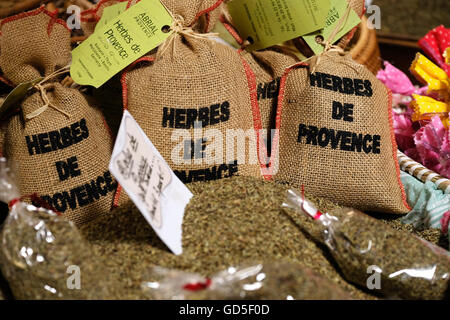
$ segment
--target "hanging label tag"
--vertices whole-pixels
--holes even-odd
[[[182,254],[182,226],[185,207],[193,196],[189,190],[177,177],[129,112],[125,110],[111,159],[109,169],[151,226],[162,240],[174,254],[178,255]]]
[[[104,8],[102,14],[102,15],[95,28],[95,30],[96,30],[107,25],[107,23],[121,14],[125,11],[127,6],[127,2],[126,1]]]
[[[5,114],[10,110],[15,107],[19,107],[20,102],[24,99],[27,94],[29,89],[30,89],[43,80],[43,78],[39,78],[32,81],[24,83],[19,84],[17,87],[12,90],[1,105],[0,108],[0,119],[2,119]]]
[[[324,47],[316,41],[316,37],[320,37],[326,42],[341,18],[345,15],[347,8],[347,0],[331,0],[331,8],[328,14],[325,25],[322,30],[303,36],[303,38],[316,55],[322,53],[324,49]],[[337,34],[333,42],[337,41],[343,37],[361,22],[361,20],[353,9],[352,9],[346,21],[341,29]]]
[[[284,41],[287,41],[318,30],[322,28],[325,22],[330,6],[329,0],[240,0],[234,0],[228,3],[228,8],[233,19],[233,23],[243,39],[248,39],[252,44],[246,50],[257,50],[264,49]]]
[[[81,85],[91,85],[98,88],[126,67],[165,41],[172,33],[169,28],[172,24],[173,20],[171,16],[159,0],[141,0],[141,1],[110,21],[104,26],[95,31],[92,35],[79,46],[72,51],[72,57],[71,76],[74,81]]]

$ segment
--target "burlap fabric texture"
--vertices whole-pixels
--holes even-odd
[[[171,167],[183,182],[208,181],[239,175],[261,177],[261,173],[254,128],[255,120],[260,117],[257,101],[256,85],[253,72],[238,51],[207,37],[198,37],[198,33],[185,34],[175,33],[160,46],[156,54],[142,58],[125,72],[122,79],[124,99],[124,106],[134,117]],[[166,3],[173,15],[182,16],[183,27],[188,27],[192,20],[198,13],[192,12],[191,8],[203,8],[197,2],[186,4],[180,7],[174,6],[176,2]],[[217,3],[207,1],[211,5],[210,10],[218,10]],[[194,129],[196,123],[202,125],[202,130]]]
[[[5,139],[2,147],[4,156],[17,163],[20,189],[23,195],[36,193],[67,218],[80,225],[110,211],[116,192],[117,184],[107,169],[113,146],[112,138],[101,113],[84,95],[77,90],[63,87],[60,82],[65,75],[54,77],[42,83],[43,91],[32,88],[20,106],[22,111],[7,120]],[[42,8],[5,19],[1,23],[0,52],[0,67],[5,77],[15,85],[50,75],[68,65],[71,59],[70,32],[63,21],[56,19],[55,15]],[[50,105],[42,110],[47,98]],[[42,113],[35,113],[41,109]]]
[[[397,147],[392,127],[392,97],[387,88],[366,68],[353,61],[349,55],[334,50],[322,55],[314,70],[307,64],[301,63],[287,70],[281,81],[279,104],[277,112],[277,127],[280,131],[275,143],[279,148],[279,170],[274,172],[274,180],[288,182],[297,187],[304,185],[308,192],[334,201],[342,205],[353,207],[365,211],[376,211],[397,214],[407,213],[409,208],[405,200],[405,194],[399,176],[399,169],[397,159]],[[308,63],[318,62],[316,58]]]
[[[296,56],[281,46],[275,46],[262,50],[249,52],[244,49],[249,43],[241,38],[238,31],[232,26],[231,16],[225,8],[221,17],[221,22],[230,34],[242,48],[239,52],[250,67],[255,77],[258,104],[260,113],[260,116],[255,125],[263,138],[257,141],[266,141],[259,148],[267,148],[261,152],[265,152],[270,157],[272,132],[275,128],[276,108],[277,108],[280,82],[281,78],[287,68],[299,62]],[[269,158],[264,162],[268,163]]]
[[[103,11],[105,8],[122,2],[128,2],[128,0],[100,0],[94,7],[84,11],[80,14],[81,26],[83,32],[86,36],[90,36],[95,31],[95,27],[102,17]]]
[[[185,20],[187,26],[190,26],[198,32],[210,32],[220,17],[220,9],[223,5],[223,0],[197,0],[193,1],[173,0],[162,0],[161,2],[172,12],[182,15]],[[138,0],[101,0],[96,6],[81,13],[81,23],[84,34],[88,36],[92,34],[106,7],[117,4],[121,2],[127,2],[127,8],[140,1]]]

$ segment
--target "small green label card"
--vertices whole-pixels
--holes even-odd
[[[130,64],[161,44],[171,35],[172,31],[164,32],[172,25],[173,21],[172,17],[159,0],[141,0],[141,1],[110,21],[104,26],[97,30],[86,40],[78,47],[72,51],[71,77],[77,83],[81,85],[91,85],[98,88]]]
[[[233,23],[243,39],[247,39],[253,44],[248,47],[248,50],[257,50],[264,49],[269,47],[318,30],[323,28],[330,6],[329,0],[233,0],[228,4],[228,8],[233,19]]]
[[[345,15],[347,8],[347,0],[331,0],[331,8],[328,14],[326,21],[325,26],[322,30],[303,36],[304,39],[316,55],[322,53],[324,49],[322,45],[316,42],[316,36],[322,36],[325,42],[329,37],[336,27],[340,19]],[[361,20],[353,9],[349,15],[343,26],[333,41],[333,43],[337,41],[359,24]]]
[[[110,21],[115,18],[126,10],[126,9],[128,2],[124,1],[126,2],[121,2],[117,4],[104,8],[101,18],[97,24],[96,26],[96,30],[99,28],[104,27]]]
[[[9,93],[5,100],[0,107],[0,119],[10,110],[15,107],[18,107],[21,102],[25,97],[30,89],[43,80],[43,78],[39,78],[32,81],[20,84]]]

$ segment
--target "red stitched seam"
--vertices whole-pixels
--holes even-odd
[[[194,19],[194,20],[193,24],[197,22],[197,21],[203,14],[208,13],[214,10],[222,4],[224,0],[218,0],[214,5],[204,10],[199,12]]]
[[[279,138],[281,126],[281,118],[283,107],[284,100],[285,96],[285,92],[286,80],[289,73],[294,69],[301,66],[308,66],[307,63],[300,62],[286,69],[280,81],[280,86],[277,105],[276,116],[276,121],[275,130],[276,128],[275,136],[273,137],[271,157],[271,161],[269,165],[271,172],[270,179],[273,180],[273,168],[272,159],[275,157],[279,157],[279,155],[276,151],[278,148],[279,142]]]
[[[118,184],[113,201],[113,202],[111,210],[115,209],[115,208],[119,207],[119,202],[123,188],[119,183]]]
[[[206,13],[206,24],[204,30],[205,33],[207,33],[209,28],[211,17],[210,18],[210,13]]]
[[[37,15],[43,12],[52,18],[54,18],[54,13],[51,12],[46,9],[45,10],[45,5],[42,5],[41,7],[32,11],[26,12],[21,13],[17,15],[9,17],[5,19],[0,22],[0,27],[3,27],[4,24],[17,20],[28,17]],[[56,19],[55,22],[61,25],[67,29],[69,31],[71,31],[69,27],[67,26],[66,22],[60,19]],[[2,34],[1,30],[0,32],[0,36]]]
[[[221,15],[220,20],[224,26],[225,28],[237,42],[240,45],[242,45],[244,41],[243,40],[240,36],[236,29],[228,23],[223,15]]]
[[[389,127],[391,138],[393,157],[394,162],[395,164],[397,177],[397,181],[401,190],[403,203],[407,210],[410,211],[412,210],[408,203],[407,202],[406,194],[400,177],[400,168],[398,160],[397,152],[398,148],[396,141],[394,130],[392,111],[393,113],[392,106],[392,93],[390,89],[389,89],[385,86],[386,89],[388,94],[388,101],[389,99],[388,105]]]
[[[101,6],[111,1],[115,1],[122,2],[129,1],[127,0],[102,0],[94,7],[86,10],[80,13],[80,20],[84,22],[97,22],[101,19],[100,18],[97,14],[97,13]],[[88,15],[89,14],[93,14],[93,16],[85,18],[84,15]]]
[[[250,93],[252,114],[253,118],[253,128],[256,132],[257,144],[257,156],[259,164],[261,169],[268,170],[265,164],[261,163],[260,154],[261,148],[267,156],[267,150],[265,146],[260,144],[261,139],[262,123],[259,105],[257,98],[256,82],[256,78],[252,70],[248,64],[244,59],[240,53],[244,50],[240,49],[239,48],[238,52],[246,74],[248,87]],[[264,180],[270,180],[270,175],[264,175]]]

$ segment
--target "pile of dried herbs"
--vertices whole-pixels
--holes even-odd
[[[302,270],[308,268],[337,286],[351,298],[358,299],[374,299],[378,297],[370,291],[347,282],[326,247],[320,244],[321,231],[314,222],[305,216],[299,216],[295,222],[287,215],[281,205],[285,199],[286,186],[247,177],[237,177],[219,181],[189,185],[195,196],[186,208],[185,219],[183,227],[183,256],[174,256],[158,237],[134,205],[130,203],[80,229],[82,235],[89,245],[96,268],[100,267],[108,282],[108,294],[101,297],[111,299],[149,299],[141,287],[142,281],[152,281],[151,266],[158,266],[192,272],[206,276],[211,276],[232,266],[261,264],[268,266],[278,263],[286,263],[298,266],[298,272],[290,272],[270,281],[268,288],[280,287],[279,295],[289,291],[301,280]],[[308,196],[325,213],[340,208],[329,201]],[[272,298],[278,293],[261,290],[247,299]],[[303,299],[309,292],[307,286],[295,294]],[[281,278],[287,281],[282,286],[277,283]],[[207,292],[205,298],[215,298]],[[399,224],[389,220],[388,224]],[[28,282],[27,286],[32,288],[33,284]],[[82,289],[89,290],[89,284]],[[437,240],[436,236],[427,240]],[[422,234],[427,236],[428,231]]]
[[[23,203],[17,203],[13,208],[0,233],[2,244],[0,255],[0,265],[2,273],[7,281],[15,299],[28,299],[37,300],[48,299],[52,300],[59,299],[69,300],[74,299],[106,299],[110,297],[108,290],[110,280],[103,270],[97,259],[93,259],[88,246],[83,239],[74,224],[54,214],[50,215],[46,210],[35,210]],[[70,281],[68,272],[74,273],[78,271],[82,282]],[[74,267],[78,270],[70,269]]]
[[[330,252],[348,281],[361,285],[365,285],[368,279],[367,270],[374,267],[380,274],[380,285],[379,292],[389,298],[416,299],[445,299],[450,277],[450,256],[449,252],[411,234],[402,230],[396,230],[379,221],[354,209],[340,208],[330,212],[331,216],[327,215],[316,221],[323,231],[322,236],[322,242],[329,247]],[[294,211],[289,209],[287,213],[303,228],[302,220],[305,214],[299,210]]]
[[[189,185],[195,196],[186,209],[183,231],[183,255],[178,257],[170,253],[135,207],[131,205],[120,208],[107,217],[103,217],[94,223],[81,229],[85,237],[89,241],[96,256],[101,259],[115,280],[114,284],[121,299],[135,299],[146,298],[140,290],[141,281],[152,281],[148,278],[150,266],[157,265],[196,273],[206,276],[210,276],[231,266],[278,261],[297,263],[307,267],[335,283],[355,299],[371,299],[375,297],[344,280],[326,255],[326,251],[301,231],[281,209],[286,187],[276,184],[246,177],[237,177],[209,183]],[[320,201],[320,205],[324,210],[334,208],[332,203]]]
[[[223,279],[213,281],[212,287],[207,290],[195,291],[185,297],[188,299],[201,300],[283,300],[287,299],[302,300],[347,300],[351,298],[337,285],[324,277],[318,275],[307,268],[300,264],[280,262],[276,262],[250,267],[250,269],[261,269],[249,276],[243,276],[239,275],[238,279],[228,279],[234,276],[227,271],[219,273],[218,277]],[[252,273],[250,272],[244,269],[245,272]]]

